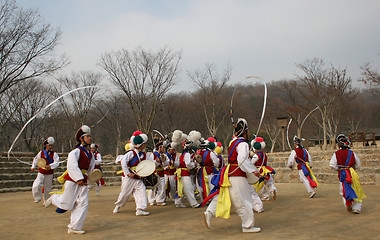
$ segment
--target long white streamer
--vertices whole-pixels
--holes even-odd
[[[71,90],[60,96],[46,106],[40,110],[31,118],[27,121],[16,137],[13,142],[7,154],[8,160],[10,159],[10,154],[14,146],[14,145],[22,133],[23,131],[31,121],[35,119],[37,116],[45,111],[52,105],[60,99],[69,94],[75,91],[76,91],[89,88],[95,88],[98,86],[84,86],[86,87],[82,87]]]
[[[290,146],[289,135],[289,131],[290,125],[292,121],[292,120],[291,118],[287,126],[287,141],[290,151],[292,149],[291,144]]]
[[[307,114],[300,126],[300,131],[301,133],[302,129],[304,123],[309,116],[315,111],[319,108],[318,106],[315,108]]]
[[[264,86],[265,90],[264,95],[264,101],[262,113],[261,118],[256,134],[257,137],[260,130],[264,117],[266,109],[267,99],[267,87],[265,82],[264,81]]]

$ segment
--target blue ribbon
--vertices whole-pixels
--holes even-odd
[[[51,158],[47,151],[46,150],[45,148],[43,151],[43,152],[46,158],[49,162],[49,164],[53,163],[55,161],[52,159]]]

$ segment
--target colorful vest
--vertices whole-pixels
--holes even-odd
[[[335,153],[337,161],[338,168],[340,169],[345,168],[342,166],[351,167],[355,167],[356,163],[355,157],[352,151],[348,149],[341,149],[336,152]],[[339,179],[340,177],[341,171],[339,171],[338,173]],[[348,158],[350,153],[350,158]]]
[[[266,153],[262,152],[264,151],[260,151],[255,155],[257,155],[259,159],[258,160],[254,165],[258,167],[263,166],[267,166],[267,157]]]
[[[125,153],[127,153],[131,151],[133,152],[133,156],[131,160],[129,161],[127,165],[130,171],[133,172],[134,172],[137,165],[142,161],[146,159],[146,153],[141,151],[138,153],[139,155],[133,150],[129,150]],[[140,179],[140,177],[136,175],[133,177],[136,179]],[[125,177],[124,171],[122,174],[123,177]]]
[[[157,158],[160,165],[156,168],[155,173],[161,177],[164,177],[164,175],[163,162],[161,158],[161,154],[156,151],[154,153],[153,151],[154,157],[154,158],[157,162]]]
[[[80,155],[78,161],[78,166],[80,170],[88,170],[89,168],[92,157],[92,155],[91,151],[87,151],[83,146],[79,146],[75,148],[78,148],[80,151]],[[75,182],[69,175],[69,173],[66,175],[65,175],[64,179],[67,180]],[[87,175],[84,175],[84,183],[87,183]]]
[[[184,161],[184,157],[186,153],[187,153],[189,152],[185,152],[181,154],[180,159],[179,167],[181,170],[181,176],[190,176],[189,168],[188,170],[186,164]]]
[[[174,175],[175,171],[176,173],[176,167],[175,169],[174,164],[176,157],[176,153],[175,153],[172,155],[167,152],[166,155],[169,159],[169,165],[167,169],[165,171],[164,169],[164,174],[167,175]]]
[[[243,139],[235,139],[230,145],[229,149],[228,162],[230,164],[229,173],[230,176],[241,176],[246,177],[246,173],[239,168],[238,167],[238,162],[237,160],[238,154],[236,149],[238,145],[246,141]],[[236,171],[234,170],[237,168],[238,168]],[[232,174],[230,173],[233,172]]]
[[[54,151],[47,152],[45,148],[44,150],[41,151],[41,158],[45,159],[47,165],[48,163],[49,165],[54,162],[53,157],[54,159]],[[52,174],[54,173],[54,169],[45,169],[39,168],[38,172],[44,174]]]
[[[203,149],[200,153],[200,154],[202,157],[202,161],[200,165],[206,169],[207,175],[213,174],[213,171],[214,165],[211,158],[211,151],[207,149]]]
[[[303,166],[304,162],[309,162],[307,150],[306,152],[306,149],[302,148],[302,149],[297,147],[296,149],[295,147],[296,157],[297,155],[296,161],[298,170],[301,170],[302,168],[302,164]]]

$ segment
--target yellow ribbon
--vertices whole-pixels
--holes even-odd
[[[209,181],[206,169],[204,166],[202,170],[204,179],[205,185],[207,196],[208,196],[210,192],[209,185]]]
[[[306,166],[308,169],[312,178],[312,180],[316,182],[317,186],[319,186],[319,184],[316,178],[311,169],[310,164],[309,162],[305,162],[306,164]]]
[[[64,178],[68,173],[67,169],[63,174],[60,175],[62,176],[57,177],[58,182],[63,184],[64,183],[66,182],[66,178],[65,180]],[[63,194],[65,187],[65,186],[64,184],[61,190],[62,191],[55,191],[48,193],[51,194]],[[85,175],[87,171],[88,170],[82,169],[81,170],[82,174]]]
[[[177,176],[177,193],[178,197],[183,197],[183,184],[181,180],[182,176],[181,175],[181,171],[182,169],[187,170],[189,169],[186,168],[178,168],[175,173]]]
[[[231,201],[229,191],[229,187],[231,186],[228,175],[230,166],[230,164],[228,164],[223,176],[223,182],[221,186],[220,185],[220,190],[218,200],[216,211],[216,217],[219,217],[227,219],[230,217]]]
[[[359,180],[359,177],[356,171],[352,168],[350,168],[350,171],[352,179],[352,183],[351,185],[356,194],[358,198],[354,200],[357,202],[362,202],[362,199],[366,198],[367,196],[365,195]]]
[[[119,170],[116,174],[118,175],[123,173],[123,170]],[[134,171],[136,171],[136,166],[129,168],[132,169]]]
[[[259,181],[258,181],[254,184],[253,185],[253,186],[256,190],[256,192],[259,192],[262,187],[263,187],[265,180],[261,182]],[[259,170],[263,169],[263,172],[259,174],[262,176],[264,176],[270,173],[271,171],[264,166],[261,167],[260,166],[258,170],[261,171]]]

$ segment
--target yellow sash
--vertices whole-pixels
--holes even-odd
[[[205,185],[207,196],[208,196],[210,192],[209,185],[209,181],[206,169],[204,166],[202,170],[203,173]]]
[[[181,180],[182,176],[181,175],[181,171],[182,169],[187,170],[189,169],[186,168],[178,168],[175,173],[177,176],[177,193],[178,197],[183,197],[183,184]]]
[[[350,171],[352,179],[352,183],[351,185],[357,196],[358,198],[354,200],[358,202],[362,202],[362,199],[366,198],[367,196],[365,195],[359,180],[359,176],[355,170],[356,169],[350,168]]]
[[[221,186],[220,185],[220,190],[218,200],[216,211],[216,217],[219,217],[227,219],[230,217],[231,201],[229,191],[229,187],[231,186],[228,175],[229,173],[230,164],[228,164],[223,176],[223,182]]]
[[[265,181],[265,180],[261,182],[259,181],[258,180],[255,184],[251,185],[256,189],[256,192],[259,192],[261,188],[262,188]],[[259,170],[260,172],[261,168],[263,169],[263,172],[259,175],[264,176],[271,172],[270,170],[263,166],[263,167],[259,167],[258,171]]]
[[[312,178],[312,180],[316,182],[317,186],[319,186],[319,183],[318,183],[316,178],[311,169],[310,164],[309,162],[305,162],[306,165],[309,171]]]
[[[66,178],[65,180],[64,178],[68,173],[67,169],[61,176],[57,177],[58,182],[63,184],[64,183],[66,182]],[[56,191],[48,193],[50,194],[63,194],[65,187],[65,186],[64,184],[61,190],[62,191]],[[82,174],[85,175],[87,171],[88,170],[82,169],[81,170]]]
[[[118,175],[123,173],[123,170],[119,170],[116,174]],[[132,169],[134,171],[136,171],[136,166],[129,168]]]

